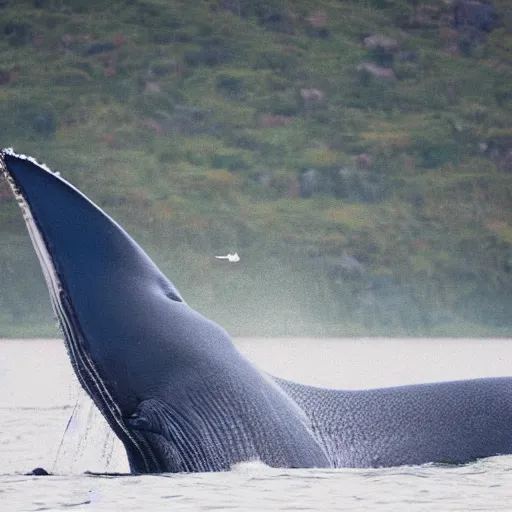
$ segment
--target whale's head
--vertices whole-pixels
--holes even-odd
[[[141,404],[157,403],[160,397],[169,396],[169,384],[179,382],[182,372],[207,372],[205,352],[220,353],[208,347],[209,339],[227,350],[231,342],[225,331],[187,306],[178,291],[130,236],[112,219],[66,180],[31,158],[19,155],[8,149],[0,152],[0,171],[7,179],[21,208],[48,287],[54,312],[60,324],[72,365],[79,380],[126,448],[131,468],[135,472],[157,472],[173,470],[166,465],[165,443],[158,441],[144,429],[144,419],[139,417]],[[209,370],[215,362],[213,356],[208,358]],[[172,393],[180,393],[179,385]]]

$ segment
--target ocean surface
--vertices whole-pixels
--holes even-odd
[[[151,476],[111,475],[129,471],[123,450],[77,383],[61,340],[0,340],[0,511],[83,510],[93,511],[140,510],[244,511],[248,510],[437,511],[512,511],[512,456],[500,456],[457,467],[432,465],[384,469],[344,470],[307,469],[303,470],[273,469],[259,463],[241,464],[228,473],[186,474]],[[512,375],[512,339],[487,340],[413,339],[237,339],[236,344],[260,368],[278,376],[316,385],[344,388],[376,387],[467,378]],[[42,467],[55,474],[47,477],[23,476],[36,467]]]

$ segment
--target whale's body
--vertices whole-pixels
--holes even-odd
[[[512,378],[484,379],[371,390],[349,391],[316,388],[270,377],[259,371],[237,351],[226,331],[188,306],[174,286],[124,230],[73,186],[32,159],[4,149],[0,154],[0,166],[18,200],[47,283],[53,308],[60,323],[72,365],[80,382],[124,445],[132,471],[137,473],[226,470],[238,462],[258,459],[273,467],[369,467],[436,462],[462,463],[488,456],[512,453]]]
[[[422,464],[429,462],[459,464],[494,455],[512,453],[512,377],[477,379],[364,390],[341,390],[316,388],[278,379],[280,385],[297,403],[311,420],[315,436],[324,448],[333,467],[378,467]]]

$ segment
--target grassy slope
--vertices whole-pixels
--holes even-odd
[[[206,1],[191,3],[174,0],[114,1],[45,0],[38,9],[33,1],[15,1],[0,9],[0,144],[34,155],[62,173],[121,222],[145,246],[193,305],[223,323],[235,334],[505,334],[512,324],[512,262],[511,163],[505,155],[512,147],[510,108],[512,104],[511,25],[506,0],[493,2],[504,15],[503,25],[467,52],[463,34],[451,30],[451,8],[444,2],[370,1],[362,2],[319,0],[312,9],[309,1]],[[53,332],[44,287],[18,212],[0,184],[0,335],[31,333],[37,324]],[[358,63],[386,58],[362,47],[361,37],[377,33],[396,38],[404,55],[393,62],[395,81],[369,79],[355,72]],[[299,174],[313,168],[323,185],[309,200],[297,196]],[[236,249],[244,258],[239,266],[217,266],[211,255]],[[300,88],[320,89],[324,98],[308,105],[300,96]],[[346,269],[345,256],[353,256],[365,266],[362,272]],[[370,155],[371,163],[362,167],[359,154]]]

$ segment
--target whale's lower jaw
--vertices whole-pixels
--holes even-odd
[[[125,445],[127,452],[131,454],[132,464],[138,468],[138,472],[159,472],[159,467],[149,448],[142,450],[140,436],[134,436],[124,424],[122,413],[110,394],[104,381],[100,376],[93,361],[84,349],[84,343],[79,323],[71,305],[67,298],[66,292],[47,244],[21,188],[9,171],[3,159],[4,154],[9,154],[35,162],[32,158],[16,154],[11,149],[0,151],[0,171],[8,183],[21,210],[32,243],[42,269],[44,277],[49,293],[53,311],[58,321],[69,357],[74,370],[80,383],[107,421],[112,429]]]

